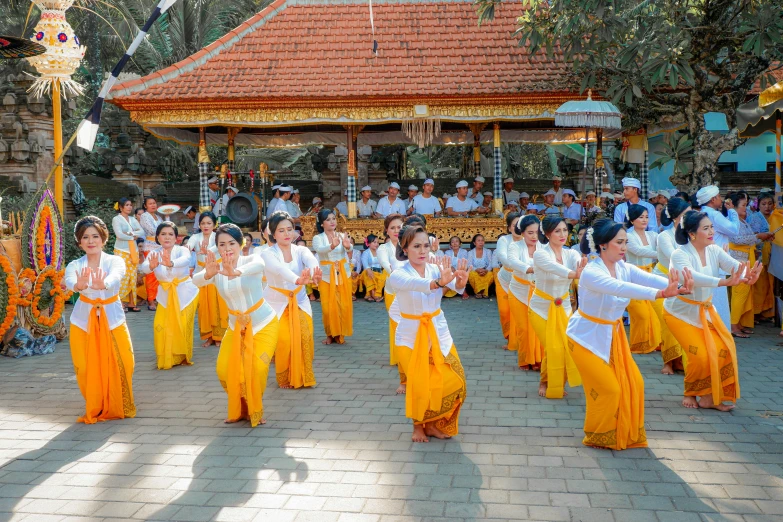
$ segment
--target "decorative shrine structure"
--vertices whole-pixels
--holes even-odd
[[[396,144],[425,145],[473,144],[475,162],[479,164],[481,143],[494,143],[494,184],[486,189],[494,191],[496,218],[435,219],[431,227],[468,239],[479,230],[493,240],[506,230],[502,219],[501,141],[551,144],[584,142],[584,129],[554,128],[554,111],[565,101],[579,97],[578,88],[567,82],[569,66],[561,57],[532,56],[515,38],[516,18],[526,9],[522,1],[507,1],[495,7],[495,19],[480,26],[472,0],[389,0],[369,7],[366,1],[277,0],[222,38],[179,63],[145,77],[117,84],[110,94],[110,102],[129,111],[133,120],[157,137],[199,147],[202,205],[206,206],[206,177],[213,171],[205,145],[214,144],[228,146],[229,171],[233,169],[234,145],[261,147],[344,146],[348,152],[347,166],[341,176],[341,188],[349,191],[349,217],[354,217],[357,188],[368,181],[359,177],[356,158],[359,147]],[[340,226],[357,239],[382,228],[382,220],[345,220]],[[309,240],[314,232],[314,220],[303,219],[304,236]]]

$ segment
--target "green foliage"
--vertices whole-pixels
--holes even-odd
[[[736,131],[736,108],[745,101],[757,82],[763,88],[774,83],[771,67],[779,68],[783,62],[783,0],[526,0],[515,35],[534,53],[545,53],[551,57],[559,55],[570,62],[580,90],[595,89],[618,105],[624,114],[623,126],[634,131],[646,124],[685,123],[695,150],[693,172],[673,179],[683,185],[712,178],[720,154],[743,143]],[[708,112],[720,112],[726,115],[731,131],[723,136],[705,130],[703,115]],[[502,0],[476,0],[479,20],[491,19]]]
[[[688,165],[692,162],[693,158],[694,142],[687,134],[673,133],[664,136],[663,145],[663,151],[655,152],[659,157],[649,165],[650,169],[660,168],[670,162],[674,162],[674,172],[682,175],[686,175],[688,171]]]

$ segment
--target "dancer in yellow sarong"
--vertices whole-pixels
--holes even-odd
[[[673,225],[659,234],[656,241],[657,262],[653,270],[653,274],[668,278],[671,254],[678,248],[675,240],[674,233],[684,213],[690,209],[690,204],[682,198],[675,197],[670,199],[661,214],[661,224],[665,226]],[[661,353],[663,361],[662,374],[674,376],[675,370],[684,370],[685,360],[682,347],[669,329],[663,318],[664,303],[662,299],[657,299],[654,304],[655,310],[661,327]]]
[[[119,294],[126,268],[123,258],[104,253],[103,249],[109,237],[108,229],[102,220],[94,216],[85,216],[76,223],[74,235],[76,242],[85,255],[67,265],[64,280],[67,290],[81,294],[70,315],[70,347],[77,383],[86,403],[85,414],[78,418],[78,422],[90,424],[102,421],[134,417],[136,413],[132,388],[132,381],[134,369],[134,353]]]
[[[190,272],[191,253],[187,248],[176,245],[178,231],[173,223],[167,221],[159,225],[156,231],[156,241],[160,246],[159,250],[151,252],[140,267],[140,271],[145,274],[154,273],[159,283],[158,304],[153,326],[154,344],[157,357],[157,369],[166,370],[178,365],[191,365],[193,356],[193,338],[195,314],[198,304],[198,290],[191,281]]]
[[[756,247],[765,239],[772,235],[765,233],[755,233],[747,220],[748,195],[742,191],[728,194],[739,217],[739,234],[729,237],[729,255],[736,260],[754,266],[756,261]],[[747,338],[754,332],[755,319],[752,287],[744,282],[732,288],[730,299],[731,327],[731,332],[734,337]]]
[[[219,294],[215,285],[206,285],[199,289],[198,319],[200,336],[204,347],[215,345],[219,347],[228,326],[228,309],[224,300]],[[205,265],[207,252],[211,251],[216,254],[214,230],[217,222],[216,216],[211,212],[207,211],[200,215],[199,220],[200,233],[192,235],[188,242],[187,247],[197,255],[197,260],[194,276],[202,271]]]
[[[543,350],[542,345],[530,323],[530,315],[529,302],[535,289],[535,280],[533,258],[535,252],[538,247],[538,233],[540,225],[539,219],[533,215],[528,215],[518,220],[515,226],[515,234],[519,235],[524,239],[511,243],[508,248],[508,264],[514,271],[509,287],[509,303],[512,319],[509,341],[510,350],[516,348],[518,352],[517,359],[518,366],[524,370],[539,370],[543,359]]]
[[[775,237],[770,231],[770,227],[768,221],[775,207],[773,193],[763,192],[757,197],[757,205],[758,211],[752,213],[748,220],[754,233],[764,242],[756,258],[762,262],[762,272],[757,282],[753,286],[753,304],[756,321],[770,321],[774,315],[774,277],[768,271],[772,247],[771,242]],[[783,337],[783,331],[779,334]]]
[[[657,261],[657,232],[646,231],[649,220],[648,210],[644,206],[628,203],[626,210],[626,216],[625,225],[627,229],[627,262],[650,274]],[[632,353],[646,354],[661,348],[662,340],[661,336],[662,330],[659,319],[656,313],[654,303],[648,300],[638,300],[632,299],[627,307],[630,319],[630,345]]]
[[[275,366],[278,385],[282,388],[298,388],[316,386],[316,381],[313,367],[314,353],[314,334],[311,305],[303,286],[311,281],[317,284],[322,276],[318,262],[308,248],[292,244],[296,234],[293,221],[286,212],[274,212],[269,220],[269,238],[272,245],[263,255],[269,285],[266,294],[267,300],[275,311],[280,321],[278,342],[275,354]]]
[[[139,312],[140,310],[137,304],[137,269],[140,262],[139,250],[135,239],[145,238],[145,232],[133,215],[133,203],[130,199],[122,197],[115,206],[119,213],[112,220],[112,228],[115,235],[114,255],[122,257],[126,266],[126,273],[121,285],[120,291],[121,301],[128,304],[125,311]]]
[[[352,284],[347,253],[353,247],[347,235],[337,232],[337,222],[335,213],[329,209],[324,209],[316,215],[316,227],[319,234],[313,237],[312,243],[323,272],[323,278],[318,287],[321,295],[322,309],[322,317],[326,338],[322,344],[345,344],[345,338],[353,335],[353,317]]]
[[[264,261],[259,256],[240,256],[243,240],[242,231],[234,224],[223,224],[214,233],[218,255],[211,250],[206,251],[204,269],[193,276],[193,283],[198,287],[214,285],[229,309],[229,326],[217,357],[216,370],[218,378],[228,396],[228,413],[225,423],[249,420],[252,428],[267,421],[263,417],[263,395],[266,387],[269,368],[278,340],[279,323],[274,310],[264,299],[264,294],[260,281],[265,268]]]
[[[494,282],[494,275],[491,269],[493,254],[491,250],[485,247],[485,237],[481,234],[476,234],[472,239],[470,245],[471,249],[468,254],[469,279],[468,283],[472,289],[476,298],[481,299],[489,298],[489,288]]]
[[[599,253],[600,257],[590,262],[580,276],[580,307],[569,319],[567,332],[570,351],[582,379],[585,395],[586,409],[583,444],[617,450],[648,446],[644,423],[644,380],[633,358],[622,321],[623,312],[630,300],[652,300],[686,294],[692,291],[693,283],[686,272],[684,288],[678,289],[679,273],[673,269],[667,278],[650,274],[623,260],[627,250],[627,235],[622,225],[609,219],[599,219],[587,231],[579,247],[584,255]]]
[[[140,225],[144,231],[146,237],[141,249],[144,259],[151,252],[158,248],[154,237],[157,226],[163,222],[162,218],[157,214],[157,200],[153,197],[148,196],[144,198],[143,207],[145,211],[138,220]],[[144,278],[147,306],[149,311],[155,311],[157,307],[156,299],[158,288],[158,283],[154,274],[148,274]]]
[[[385,299],[382,296],[386,281],[387,276],[380,261],[379,250],[379,241],[377,236],[370,234],[365,240],[365,249],[361,255],[362,278],[366,291],[365,300],[369,301],[380,302]]]
[[[664,319],[671,331],[683,347],[687,362],[685,370],[683,406],[687,408],[714,408],[724,412],[733,409],[735,405],[726,405],[724,401],[736,402],[740,397],[739,377],[735,344],[731,335],[712,303],[714,289],[721,286],[735,286],[741,283],[754,284],[761,272],[761,265],[758,261],[752,268],[746,263],[741,263],[730,257],[721,247],[714,243],[714,230],[712,222],[705,213],[689,211],[683,217],[674,235],[680,248],[671,255],[670,269],[681,271],[690,270],[695,286],[692,296],[667,299],[664,306]],[[727,278],[721,277],[720,269],[732,275]]]
[[[395,302],[395,297],[388,287],[388,279],[395,270],[401,267],[404,263],[396,258],[396,249],[399,242],[399,234],[403,224],[403,216],[399,214],[389,214],[384,220],[384,230],[387,241],[378,248],[378,257],[386,277],[386,286],[384,290],[384,299],[389,318],[390,365],[397,365],[400,383],[396,391],[397,394],[405,394],[407,380],[402,367],[398,364],[395,345],[396,328],[400,320],[399,305]]]
[[[577,251],[564,248],[569,233],[564,219],[557,215],[544,218],[539,231],[539,242],[543,245],[533,254],[536,287],[529,301],[529,316],[531,325],[545,350],[542,358],[539,395],[552,399],[560,399],[566,395],[564,388],[566,382],[572,387],[581,385],[581,379],[567,347],[566,332],[568,317],[571,313],[571,305],[569,297],[569,289],[572,279],[578,279],[587,261]]]
[[[520,218],[520,214],[516,212],[509,212],[506,216],[506,224],[508,233],[499,237],[496,243],[495,255],[493,257],[493,263],[496,267],[495,274],[496,282],[495,286],[497,297],[497,303],[502,333],[505,338],[508,342],[511,328],[511,323],[515,318],[511,316],[509,302],[509,285],[512,278],[513,269],[508,266],[507,254],[509,245],[513,242],[521,240],[521,237],[514,235],[514,226]],[[509,342],[502,349],[513,349]]]
[[[444,288],[450,288],[459,293],[464,291],[468,277],[466,260],[459,260],[456,271],[451,269],[451,260],[445,257],[437,264],[429,263],[430,245],[429,236],[421,225],[406,226],[401,234],[397,258],[407,263],[392,273],[387,283],[400,304],[401,318],[396,333],[397,356],[407,376],[406,405],[406,416],[413,420],[413,442],[428,442],[430,437],[447,439],[458,433],[459,413],[466,396],[466,381],[464,371],[440,306]]]

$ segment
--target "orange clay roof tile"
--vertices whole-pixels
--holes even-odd
[[[373,5],[378,54],[374,55],[367,3],[278,0],[271,5],[217,41],[175,65],[142,78],[118,84],[112,92],[116,104],[176,99],[183,102],[215,99],[239,101],[250,98],[356,98],[378,96],[410,97],[464,95],[500,95],[542,91],[539,82],[559,80],[568,68],[559,56],[551,59],[542,54],[532,57],[513,35],[517,17],[524,11],[524,3],[518,0],[506,1],[496,7],[496,19],[479,26],[473,2],[462,0],[415,1],[393,0]]]

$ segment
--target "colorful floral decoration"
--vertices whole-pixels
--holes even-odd
[[[63,254],[64,250],[63,225],[61,217],[51,192],[48,188],[44,187],[38,194],[26,215],[23,225],[22,260],[24,268],[33,268],[38,275],[46,268],[51,266],[58,270],[63,269]]]
[[[59,82],[63,90],[64,95],[80,95],[83,91],[83,86],[72,80],[71,75],[75,72],[84,56],[86,48],[80,45],[75,38],[73,29],[67,21],[65,11],[73,4],[74,0],[33,0],[34,4],[41,10],[41,17],[34,30],[34,38],[41,42],[47,49],[45,53],[28,59],[31,65],[41,74],[29,90],[41,98],[50,91],[52,82]]]
[[[0,254],[0,338],[4,335],[13,324],[17,314],[18,299],[19,293],[16,275],[9,258],[4,254]]]
[[[31,308],[34,321],[40,326],[48,328],[53,328],[62,317],[65,304],[65,293],[62,289],[61,283],[65,272],[56,270],[52,267],[48,267],[38,275],[33,288]]]
[[[17,306],[28,307],[32,305],[32,293],[36,278],[37,278],[37,273],[31,268],[24,268],[17,276],[19,295],[17,302]]]

